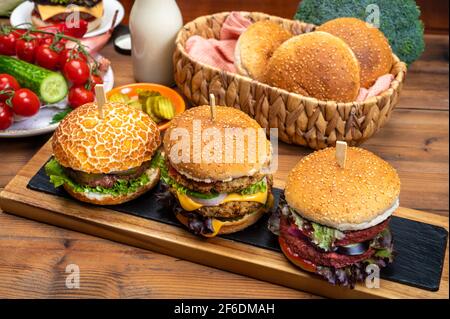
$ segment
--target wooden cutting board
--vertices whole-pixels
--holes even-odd
[[[370,289],[360,284],[353,290],[329,285],[318,277],[296,269],[278,252],[260,248],[223,238],[202,239],[195,236],[181,228],[100,207],[85,205],[69,199],[28,189],[27,184],[51,156],[51,147],[48,142],[6,187],[0,195],[0,206],[5,212],[124,243],[229,271],[328,297],[341,298],[449,298],[448,271],[448,245],[446,249],[443,272],[439,290],[434,292],[421,289],[382,279],[379,289]],[[401,208],[396,212],[396,216],[442,227],[448,230],[448,219],[443,216]],[[282,186],[282,181],[275,176],[276,186]]]

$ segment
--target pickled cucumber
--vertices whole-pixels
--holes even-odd
[[[120,93],[117,93],[110,96],[109,101],[113,102],[122,103],[127,103],[130,99],[130,97],[128,95]]]
[[[172,103],[168,98],[161,96],[157,97],[151,98],[155,100],[155,101],[153,105],[153,111],[156,116],[160,118],[165,120],[169,120],[173,119],[175,115],[175,111]]]
[[[127,102],[128,105],[135,108],[136,109],[143,111],[142,104],[137,100],[131,100]]]
[[[162,121],[159,117],[154,114],[153,110],[154,108],[155,98],[147,98],[145,105],[144,111],[148,114],[155,123],[159,123]]]

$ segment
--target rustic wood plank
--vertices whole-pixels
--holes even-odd
[[[226,272],[149,251],[120,244],[75,232],[35,222],[6,214],[0,214],[0,222],[3,226],[0,246],[0,296],[4,298],[158,298],[200,298],[209,296],[219,298],[226,298],[232,296],[246,298],[315,298],[314,295],[275,285],[253,280],[247,277]],[[81,289],[66,289],[65,284],[66,275],[65,270],[68,264],[78,264],[81,272]]]

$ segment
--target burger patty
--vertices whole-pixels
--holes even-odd
[[[91,174],[79,171],[74,170],[70,168],[64,168],[66,174],[73,180],[77,183],[81,185],[92,187],[96,187],[98,186],[106,188],[112,188],[118,180],[124,180],[129,181],[138,178],[144,174],[146,170],[150,167],[150,161],[147,161],[137,168],[133,168],[127,171],[111,173],[109,174]]]
[[[374,248],[369,248],[366,252],[360,255],[351,256],[339,254],[334,252],[323,252],[314,247],[306,237],[300,237],[292,235],[289,232],[290,223],[284,215],[282,215],[280,221],[280,236],[285,239],[286,243],[291,250],[301,258],[305,259],[319,266],[324,266],[338,268],[342,268],[365,260],[371,257],[375,252]]]
[[[237,218],[242,217],[247,214],[252,213],[265,205],[257,202],[245,201],[233,201],[214,206],[204,206],[192,212],[194,212],[204,217],[221,218]],[[176,197],[176,191],[172,188],[170,188],[170,192]],[[269,196],[273,196],[272,195],[269,189]]]
[[[252,176],[242,177],[234,179],[228,182],[222,182],[218,181],[210,183],[196,181],[189,179],[180,173],[168,163],[166,163],[169,169],[168,170],[169,176],[179,184],[189,189],[202,193],[209,193],[213,192],[220,193],[229,193],[236,192],[240,190],[244,189],[262,180],[266,175],[259,173]],[[272,178],[269,174],[268,179],[268,184],[272,185]]]
[[[345,236],[344,238],[336,241],[335,244],[337,246],[344,246],[352,244],[361,243],[372,239],[381,232],[389,226],[390,218],[377,225],[364,230],[344,232]]]
[[[236,201],[224,203],[218,206],[205,206],[195,211],[199,214],[205,217],[226,218],[234,218],[241,217],[247,214],[254,212],[263,206],[263,204],[256,202],[238,202]]]

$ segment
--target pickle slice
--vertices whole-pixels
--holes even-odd
[[[171,120],[175,116],[175,112],[174,107],[172,103],[168,98],[161,96],[153,98],[156,101],[153,105],[153,113],[160,118],[166,120]]]
[[[161,119],[154,114],[153,109],[154,99],[156,98],[147,98],[146,101],[145,106],[145,110],[144,110],[151,118],[155,123],[157,123],[161,122]]]
[[[131,98],[127,95],[121,93],[117,93],[110,96],[109,101],[113,102],[122,103],[127,103],[130,99]]]

